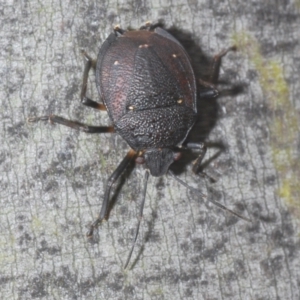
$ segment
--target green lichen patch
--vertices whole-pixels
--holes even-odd
[[[271,113],[268,120],[270,135],[270,144],[272,151],[272,156],[274,165],[278,174],[279,184],[278,194],[285,202],[288,207],[294,214],[299,221],[300,217],[300,161],[297,155],[296,143],[298,138],[300,125],[297,117],[297,113],[290,100],[289,87],[285,79],[282,64],[278,61],[264,58],[261,53],[259,44],[256,39],[246,32],[242,32],[234,35],[233,39],[240,52],[245,55],[258,73],[259,82],[261,87],[269,109]]]

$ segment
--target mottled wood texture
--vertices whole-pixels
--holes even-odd
[[[1,1],[0,6],[0,114],[1,118],[0,157],[0,299],[235,299],[299,299],[300,265],[299,244],[299,161],[300,58],[299,1],[171,1],[54,1]],[[193,175],[191,169],[192,156],[186,157],[175,171],[181,179],[200,189],[202,193],[253,220],[247,223],[215,207],[200,196],[187,190],[170,177],[150,178],[141,231],[132,259],[132,269],[124,271],[123,266],[131,246],[141,199],[143,177],[141,165],[129,173],[118,192],[109,220],[97,230],[95,241],[91,243],[84,237],[89,225],[100,209],[106,180],[127,152],[127,144],[114,134],[90,135],[64,127],[42,123],[27,125],[27,117],[54,114],[93,125],[110,124],[106,113],[82,106],[79,101],[82,76],[84,65],[81,48],[95,58],[100,46],[116,24],[137,28],[147,20],[164,22],[166,28],[183,43],[192,59],[197,74],[205,76],[209,60],[222,49],[237,43],[241,49],[224,57],[220,75],[222,95],[217,102],[200,103],[201,121],[193,134],[193,140],[205,137],[212,144],[224,145],[224,151],[207,165],[205,172],[216,179],[215,184]],[[97,92],[91,77],[88,89],[90,98],[97,100]],[[207,160],[217,152],[217,148],[209,148]]]

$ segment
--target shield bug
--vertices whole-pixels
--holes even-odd
[[[168,173],[182,184],[191,189],[188,185],[175,176],[169,168],[172,163],[180,159],[183,148],[198,150],[200,154],[194,163],[193,170],[197,174],[206,151],[204,143],[189,143],[186,138],[197,117],[197,99],[204,97],[215,97],[219,94],[213,85],[217,80],[221,59],[232,47],[222,52],[214,57],[210,82],[202,82],[203,89],[197,91],[196,79],[187,54],[183,47],[171,34],[159,27],[152,27],[148,23],[136,31],[126,31],[116,26],[101,47],[96,62],[84,52],[86,62],[81,93],[81,101],[84,105],[107,112],[113,124],[112,127],[89,126],[75,121],[71,121],[55,115],[29,118],[30,123],[42,120],[48,120],[52,123],[57,123],[89,133],[116,132],[129,144],[130,150],[109,178],[107,183],[102,206],[98,217],[91,226],[87,236],[92,236],[94,230],[107,216],[111,189],[113,185],[129,165],[134,162],[145,165],[146,170],[144,180],[143,200],[141,206],[139,219],[132,247],[125,265],[127,267],[138,235],[145,199],[147,181],[150,173],[154,176],[161,176]],[[96,85],[103,104],[94,101],[86,96],[88,73],[93,68],[96,72]],[[216,202],[209,200],[220,207],[227,210],[240,217],[239,215]]]

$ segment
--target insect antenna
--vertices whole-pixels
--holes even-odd
[[[207,198],[207,196],[202,193],[199,189],[194,188],[190,186],[175,175],[173,171],[169,170],[168,172],[175,180],[188,189],[199,194],[204,198],[218,207],[230,213],[239,218],[249,222],[252,222],[251,219],[245,217],[230,209],[220,203],[213,200]]]
[[[143,216],[143,212],[145,201],[146,196],[147,184],[149,176],[149,170],[146,170],[144,177],[144,181],[143,196],[142,201],[139,212],[138,224],[137,225],[135,234],[131,249],[130,251],[124,267],[124,269],[126,269],[129,263],[135,246],[139,231],[141,221]]]

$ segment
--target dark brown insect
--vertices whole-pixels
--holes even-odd
[[[231,48],[216,55],[213,62],[211,79],[209,83],[204,83],[204,88],[197,92],[195,76],[186,52],[180,43],[171,35],[160,27],[153,29],[149,23],[136,31],[125,31],[116,27],[103,44],[99,52],[97,61],[92,60],[85,52],[86,63],[81,94],[81,101],[84,105],[101,110],[107,110],[114,127],[100,127],[90,126],[53,115],[34,118],[29,118],[30,123],[42,120],[48,120],[52,123],[57,123],[89,133],[117,132],[128,144],[131,148],[119,165],[108,180],[101,210],[98,217],[91,226],[87,236],[92,236],[94,230],[98,225],[108,214],[110,192],[113,185],[128,166],[134,161],[139,164],[144,164],[146,169],[144,183],[143,199],[140,210],[140,216],[133,244],[124,268],[126,268],[131,257],[138,234],[145,200],[146,189],[149,172],[154,176],[162,176],[168,172],[181,183],[190,188],[172,173],[169,167],[173,162],[180,159],[182,150],[187,148],[196,150],[200,153],[193,167],[194,173],[198,172],[207,148],[202,144],[189,143],[185,140],[197,117],[197,99],[203,97],[215,97],[219,94],[213,85],[217,81],[219,66],[222,58]],[[96,69],[96,84],[100,97],[104,104],[98,103],[86,97],[88,74],[91,68]],[[220,204],[212,201],[221,208],[227,209]],[[240,216],[230,210],[234,215]]]

